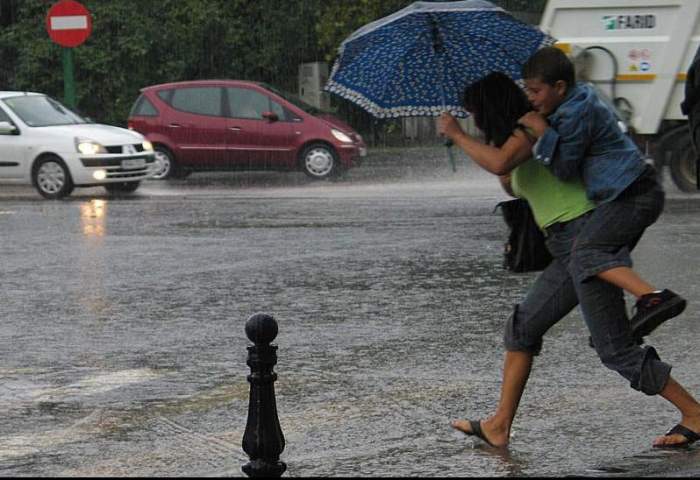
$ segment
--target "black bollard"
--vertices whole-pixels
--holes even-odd
[[[280,477],[288,466],[283,462],[279,461],[279,457],[286,445],[277,414],[274,386],[277,376],[272,367],[277,363],[276,346],[269,344],[277,337],[278,327],[274,317],[259,313],[251,316],[247,321],[245,328],[246,335],[256,345],[247,347],[249,353],[247,363],[252,372],[247,378],[251,385],[248,415],[246,428],[243,438],[243,449],[248,455],[251,461],[242,467],[242,471],[250,477]]]

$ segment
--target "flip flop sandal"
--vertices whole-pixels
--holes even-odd
[[[686,438],[686,441],[674,444],[662,445],[654,446],[657,448],[684,448],[699,440],[700,440],[700,434],[697,433],[680,424],[677,424],[665,434],[667,436],[676,434],[680,434]]]
[[[472,431],[468,432],[462,431],[464,430],[456,429],[458,430],[466,435],[475,436],[483,441],[487,444],[492,447],[498,448],[489,441],[486,437],[482,430],[480,425],[480,421],[468,420]]]

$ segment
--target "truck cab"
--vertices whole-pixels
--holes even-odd
[[[686,71],[692,61],[700,42],[700,0],[548,0],[539,28],[557,39],[556,45],[571,57],[575,64],[579,80],[591,82],[604,94],[610,98],[643,151],[652,156],[659,171],[665,166],[669,167],[673,181],[681,191],[700,193],[697,177],[697,158],[689,136],[688,119],[681,113],[680,104],[684,98]]]

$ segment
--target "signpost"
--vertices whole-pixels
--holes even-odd
[[[46,28],[51,40],[63,47],[64,93],[64,101],[71,108],[75,108],[76,104],[75,94],[74,71],[72,48],[79,46],[86,41],[92,30],[92,17],[88,9],[76,1],[72,0],[61,0],[49,9],[46,19]]]

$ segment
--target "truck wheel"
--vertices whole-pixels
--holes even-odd
[[[675,155],[679,144],[683,142],[683,137],[688,137],[688,128],[686,124],[667,130],[655,143],[654,154],[654,163],[658,172],[662,172],[664,166],[671,164],[671,157]]]
[[[680,138],[676,149],[674,149],[669,166],[672,178],[675,184],[681,191],[691,193],[700,193],[697,184],[697,158],[695,150],[691,142],[689,134]]]

